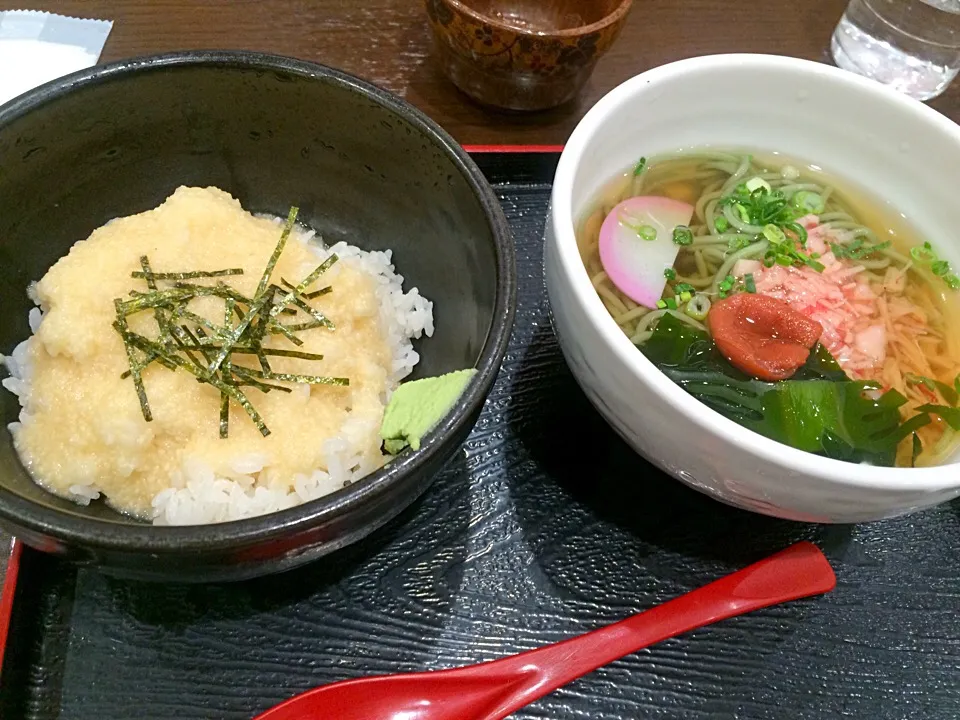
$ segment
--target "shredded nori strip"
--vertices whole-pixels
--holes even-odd
[[[173,372],[177,369],[176,365],[164,357],[148,353],[140,365],[141,372],[153,362],[157,362]],[[129,369],[120,374],[120,379],[126,379],[131,377],[131,372]]]
[[[259,349],[243,346],[234,346],[231,350],[231,355],[257,355],[261,353],[268,356],[286,357],[317,361],[323,360],[324,356],[320,354],[291,350],[275,348],[263,348]],[[222,346],[215,343],[207,343],[203,341],[209,338],[203,337],[200,343],[188,345],[185,347],[190,350],[198,350],[202,352],[213,350],[219,350]],[[176,366],[169,362],[170,368],[175,370]],[[124,376],[129,377],[128,373]],[[164,362],[162,358],[159,361]]]
[[[285,334],[323,327],[330,327],[325,323],[313,320],[308,322],[291,324],[275,323],[271,325],[271,332],[281,333]]]
[[[178,272],[152,273],[146,269],[140,273],[136,271],[131,273],[132,278],[147,278],[149,274],[155,280],[181,280],[242,275],[244,270],[238,268],[233,268],[224,270],[206,271]]]
[[[202,327],[198,327],[195,335],[186,324],[180,327],[190,341],[189,345],[181,344],[181,348],[186,351],[196,349],[202,354],[207,362],[212,358],[213,354],[212,352],[215,348],[201,344],[200,337],[206,337]]]
[[[225,301],[224,324],[225,327],[231,325],[233,316],[234,309],[236,305],[236,301],[232,298],[226,298]]]
[[[334,325],[325,315],[309,305],[297,292],[292,292],[282,298],[281,302],[288,301],[293,302],[300,310],[309,315],[320,325],[334,330]],[[277,314],[276,309],[281,306],[275,304],[269,313],[272,320]],[[283,293],[282,288],[272,285],[276,293]]]
[[[264,295],[252,306],[250,311],[243,320],[226,335],[224,343],[217,355],[208,367],[208,372],[212,374],[216,372],[222,363],[230,353],[231,347],[238,342],[242,334],[249,326],[253,319],[267,302],[267,296]]]
[[[193,291],[199,296],[211,296],[225,298],[231,298],[240,303],[248,305],[253,304],[253,299],[245,296],[233,288],[220,281],[216,285],[212,286],[181,282],[176,282],[172,284],[175,289]]]
[[[301,351],[270,348],[263,348],[258,351],[265,355],[270,356],[285,357],[317,361],[322,360],[324,356],[322,354],[310,353]],[[253,353],[253,349],[240,348],[236,348],[232,351],[236,354],[249,354]]]
[[[333,290],[332,286],[328,286],[318,290],[304,294],[303,297],[308,300],[311,300],[324,295],[329,294]]]
[[[304,345],[303,341],[298,338],[293,333],[297,331],[310,328],[298,327],[294,325],[286,326],[273,320],[269,325],[270,332],[274,334],[282,334],[291,342],[298,347]],[[309,326],[312,327],[319,327],[320,323],[314,323]]]
[[[118,313],[125,317],[139,311],[161,307],[172,306],[178,302],[189,298],[192,294],[185,288],[172,288],[165,290],[140,294],[131,300],[121,301],[117,304]]]
[[[299,297],[294,297],[293,301],[301,310],[309,315],[321,326],[331,329],[335,329],[333,322],[320,312],[312,307]]]
[[[230,398],[228,394],[221,391],[220,402],[219,431],[219,435],[222,440],[228,438],[229,432],[229,402]]]
[[[213,333],[215,339],[222,338],[229,327],[225,328],[217,325],[210,321],[188,310],[184,306],[175,310],[175,315],[178,320],[188,320],[201,327],[205,328]]]
[[[341,386],[349,386],[349,378],[327,377],[295,374],[279,373],[266,374],[259,371],[245,371],[246,374],[259,379],[290,382],[300,384],[319,384]]]
[[[296,222],[298,208],[290,209],[279,240],[267,263],[253,297],[248,297],[218,279],[214,286],[187,282],[196,279],[241,275],[244,271],[238,268],[206,271],[154,272],[147,256],[140,257],[141,270],[132,272],[131,277],[146,281],[147,292],[132,290],[129,299],[115,299],[116,319],[113,326],[120,335],[127,353],[129,368],[120,377],[132,377],[145,421],[153,420],[143,381],[143,369],[155,361],[171,370],[184,369],[200,383],[208,384],[220,391],[219,435],[228,438],[231,399],[239,404],[264,436],[271,434],[264,421],[239,387],[251,387],[265,393],[276,390],[290,394],[292,389],[279,383],[349,386],[349,378],[274,372],[268,358],[272,356],[321,361],[324,355],[294,350],[263,347],[266,337],[281,334],[296,346],[304,345],[296,332],[321,327],[334,329],[334,324],[308,301],[333,291],[330,286],[309,293],[305,290],[339,258],[333,254],[296,286],[281,278],[282,287],[271,283],[270,279]],[[188,309],[189,303],[200,297],[216,297],[224,300],[223,326]],[[155,340],[131,331],[126,320],[131,314],[153,310],[159,333]],[[257,358],[260,370],[233,364],[233,355],[248,355]],[[301,312],[310,317],[307,321],[285,324],[276,319],[281,314],[295,317]]]
[[[117,312],[117,318],[116,322],[124,344],[130,366],[130,371],[143,416],[146,422],[151,422],[153,418],[142,379],[140,362],[136,358],[133,345],[129,342],[128,338],[129,332],[126,325],[126,320],[119,307],[121,301],[115,301]]]
[[[186,342],[183,338],[187,336],[179,326],[172,326],[171,333],[176,343],[179,347],[189,359],[197,368],[202,373],[206,368],[206,363],[195,356],[192,351],[188,349]],[[206,379],[200,375],[196,376],[201,379]]]
[[[148,257],[145,255],[140,257],[140,263],[143,270],[143,276],[148,286],[151,291],[157,291],[158,287],[152,270],[150,266]],[[155,318],[161,333],[163,336],[169,332],[169,317],[164,309],[159,307],[154,309]]]
[[[265,354],[261,349],[256,354],[261,366],[263,374],[270,375],[272,371],[269,363]]]
[[[333,265],[337,262],[338,256],[334,253],[322,263],[292,290],[284,296],[271,312],[271,316],[276,316],[288,304],[294,301],[297,296],[303,293],[306,289],[310,285]]]
[[[270,281],[271,276],[293,228],[299,211],[298,207],[291,207],[279,241],[272,254],[269,260],[259,283],[255,296],[255,300],[259,299],[265,292]]]
[[[167,356],[177,365],[229,395],[234,400],[246,411],[263,436],[268,436],[270,432],[259,415],[247,399],[245,395],[234,386],[226,384],[216,374],[203,375],[201,370],[188,360],[178,355]],[[154,342],[143,336],[127,331],[124,335],[132,345],[144,351],[164,352],[162,348]],[[119,327],[119,323],[115,323],[115,327]]]
[[[332,286],[328,286],[318,290],[308,293],[299,292],[298,295],[303,298],[308,300],[325,295],[332,292]],[[297,287],[285,279],[281,277],[281,284],[289,290],[296,291]]]
[[[233,373],[242,380],[236,384],[243,385],[248,385],[259,389],[265,393],[268,393],[273,390],[278,390],[282,392],[289,393],[293,390],[285,386],[266,383],[261,381],[262,372],[259,377],[256,372],[244,367],[234,366]]]

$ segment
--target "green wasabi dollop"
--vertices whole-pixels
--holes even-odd
[[[415,450],[419,449],[423,436],[435,427],[449,413],[476,373],[476,369],[466,369],[431,378],[425,378],[401,384],[393,394],[386,408],[381,429],[381,434],[386,452],[395,456],[408,446]]]

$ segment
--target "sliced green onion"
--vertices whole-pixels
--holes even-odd
[[[688,302],[692,298],[692,294],[688,291],[684,291],[679,294],[679,298],[680,302]]]
[[[673,229],[672,238],[675,245],[684,246],[692,244],[693,240],[693,234],[689,227],[682,225],[678,225]]]
[[[684,292],[689,292],[691,293],[696,292],[694,286],[690,284],[681,282],[682,283],[677,283],[674,289],[675,293],[680,294]]]
[[[755,281],[753,273],[746,273],[744,276],[744,287],[748,293],[756,293],[756,288]]]
[[[745,183],[746,188],[752,193],[762,188],[764,190],[769,193],[771,191],[771,187],[767,181],[756,175]]]
[[[808,234],[805,228],[799,224],[794,222],[790,222],[783,226],[785,230],[790,230],[795,234],[801,245],[805,247],[808,238]]]
[[[685,313],[690,317],[696,320],[701,321],[706,318],[711,306],[711,300],[705,295],[701,294],[697,294],[688,302],[685,308]]]
[[[799,212],[803,214],[821,214],[825,208],[825,203],[822,196],[818,193],[806,190],[802,190],[795,193],[791,200],[791,205]]]
[[[937,260],[931,264],[931,271],[939,277],[943,277],[944,275],[948,274],[950,270],[950,266],[948,262],[943,260]]]
[[[675,310],[678,308],[678,304],[676,298],[667,298],[665,301],[666,306],[668,309]]]
[[[676,280],[676,271],[672,268],[667,267],[664,271],[664,277],[669,281]]]
[[[737,212],[741,220],[745,223],[751,223],[751,218],[747,209],[744,205],[740,203],[734,204],[734,208]]]
[[[775,244],[783,244],[786,240],[786,236],[783,230],[779,226],[772,224],[768,224],[763,227],[762,233],[769,242]]]
[[[914,261],[924,265],[932,263],[937,259],[935,254],[929,244],[930,243],[926,243],[922,246],[916,246],[910,249],[910,254]]]
[[[947,284],[950,289],[955,290],[960,289],[960,279],[954,274],[948,274],[943,277],[944,282]]]
[[[638,176],[645,170],[647,163],[646,157],[641,157],[634,167],[633,172],[634,177]]]
[[[659,309],[666,309],[667,305],[665,301],[666,300],[661,299],[657,301],[656,306]]]
[[[654,241],[657,237],[657,231],[652,225],[642,225],[636,228],[637,233],[644,241]]]
[[[724,233],[729,229],[730,225],[729,221],[723,216],[718,216],[715,222],[715,226],[716,230],[720,233]]]

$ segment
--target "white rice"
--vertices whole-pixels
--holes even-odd
[[[310,475],[300,474],[293,478],[292,488],[272,475],[268,457],[257,454],[238,456],[230,464],[230,477],[220,477],[204,462],[196,458],[184,457],[179,471],[170,478],[170,487],[158,493],[152,500],[153,523],[157,525],[186,525],[215,523],[261,515],[295,506],[322,497],[346,486],[376,469],[382,464],[382,459],[375,462],[362,452],[366,441],[380,429],[363,417],[350,417],[341,428],[339,434],[323,441],[323,454],[328,467],[315,469]],[[392,353],[392,369],[383,402],[420,360],[411,341],[434,333],[433,305],[414,288],[403,292],[403,277],[395,272],[391,251],[366,251],[342,242],[327,248],[309,231],[301,231],[297,239],[312,246],[321,262],[334,253],[340,258],[325,277],[335,279],[340,263],[350,264],[370,275],[375,280],[381,325]],[[9,423],[8,428],[15,440],[21,426],[32,421],[27,411],[31,374],[28,339],[16,346],[10,356],[0,356],[0,364],[5,365],[9,373],[0,384],[19,398],[21,408],[19,422]],[[77,482],[69,487],[70,499],[85,506],[101,497],[96,477],[80,477]],[[43,317],[41,307],[30,309],[28,321],[32,332],[37,332]],[[32,282],[27,291],[31,301],[40,305]],[[119,452],[129,438],[117,436],[114,440]],[[309,393],[309,386],[298,386],[297,391]]]

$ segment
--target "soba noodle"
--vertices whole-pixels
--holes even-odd
[[[823,174],[779,158],[712,152],[653,158],[641,174],[626,172],[605,188],[578,227],[577,238],[582,257],[597,293],[618,325],[635,344],[642,345],[650,336],[658,320],[666,314],[703,331],[709,327],[676,307],[653,309],[636,304],[611,282],[601,263],[598,246],[601,224],[619,202],[634,196],[663,196],[688,203],[695,208],[690,227],[694,240],[679,249],[673,282],[691,285],[704,302],[719,295],[721,284],[741,259],[762,259],[769,248],[761,227],[744,221],[731,204],[720,201],[748,178],[761,178],[774,191],[779,190],[789,202],[800,192],[816,193],[823,202],[818,224],[837,243],[848,247],[855,242],[878,244],[877,230],[892,242],[855,263],[877,296],[878,320],[885,327],[886,349],[884,361],[873,368],[843,369],[854,380],[874,380],[905,395],[909,401],[900,409],[904,418],[915,415],[920,405],[946,402],[941,392],[914,380],[918,377],[931,378],[952,386],[960,371],[960,319],[955,294],[927,267],[913,261],[910,248],[919,244],[915,233],[884,211],[880,205],[825,181]],[[930,424],[917,431],[924,449],[916,465],[936,465],[948,459],[960,445],[960,434],[937,416]],[[910,464],[910,450],[904,442],[898,450],[897,465]],[[678,297],[669,282],[662,298]]]

